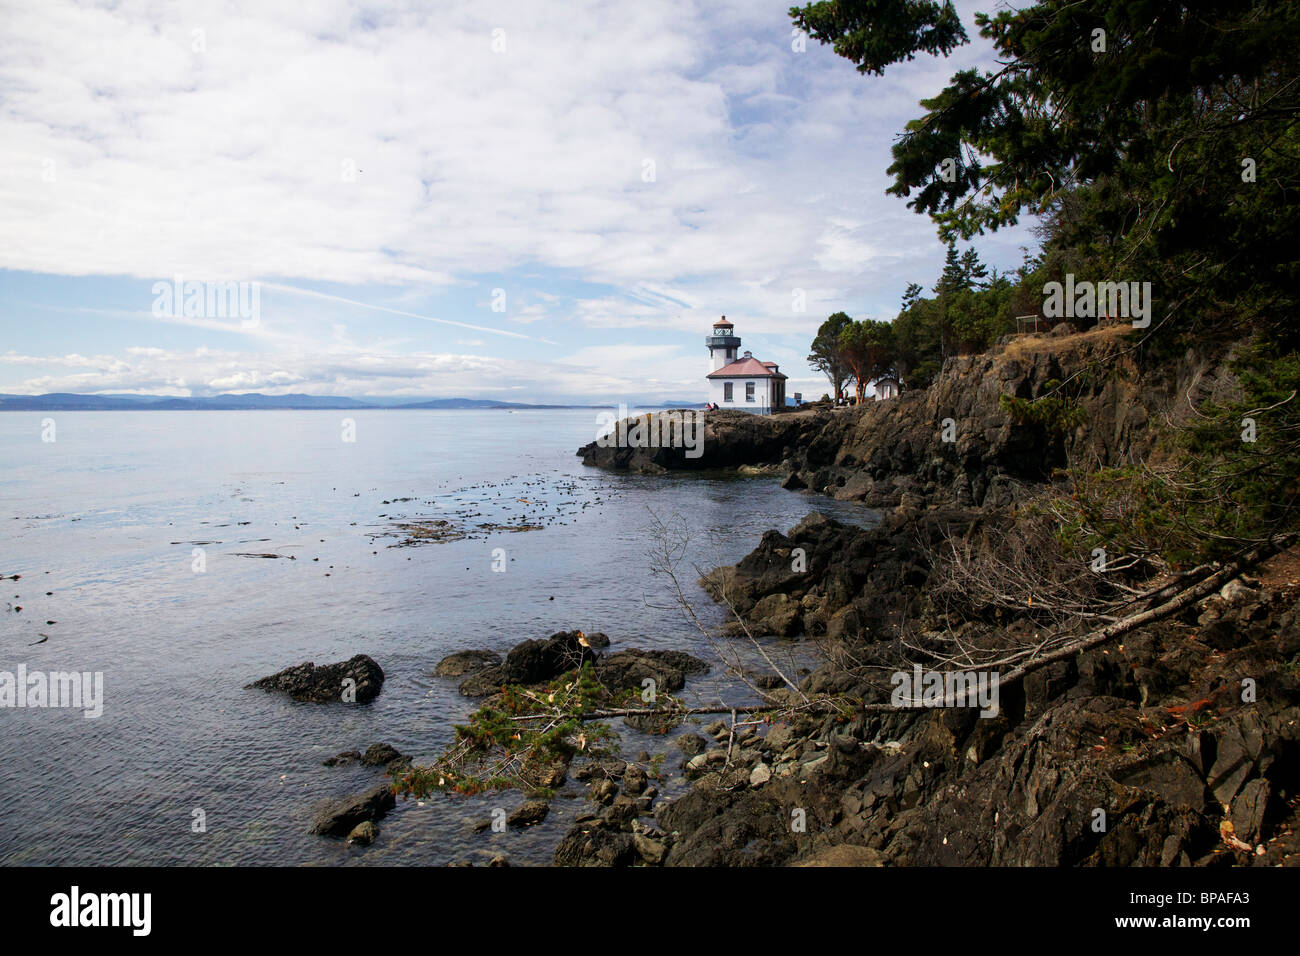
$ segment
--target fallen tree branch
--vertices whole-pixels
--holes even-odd
[[[1093,648],[1142,626],[1165,618],[1180,611],[1215,592],[1249,568],[1287,547],[1297,539],[1297,533],[1289,533],[1277,537],[1228,564],[1218,571],[1186,589],[1164,603],[1084,635],[1013,669],[999,678],[999,685],[1003,686],[1020,680],[1033,671],[1054,662]]]

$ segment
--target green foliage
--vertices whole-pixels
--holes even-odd
[[[585,724],[580,717],[601,707],[619,706],[633,690],[616,696],[599,683],[589,662],[536,690],[518,685],[506,685],[500,694],[472,713],[467,723],[455,726],[455,739],[432,765],[409,768],[396,782],[397,792],[421,798],[437,790],[468,794],[515,786],[538,794],[547,792],[540,782],[548,768],[567,763],[578,751],[594,756],[612,753],[613,732],[600,723]]]
[[[893,323],[893,367],[910,388],[926,388],[938,373],[946,356],[958,353],[977,353],[987,350],[1002,336],[1015,330],[1013,299],[1020,286],[1008,277],[989,272],[972,247],[961,253],[950,243],[943,270],[934,287],[935,298],[922,297],[919,284],[911,282],[903,298],[902,309]]]
[[[839,345],[840,353],[851,370],[856,384],[856,397],[859,402],[863,401],[867,384],[873,380],[891,372],[896,364],[896,345],[893,327],[890,322],[867,319],[851,323],[843,328],[840,334]]]
[[[895,337],[897,343],[899,372],[909,388],[926,388],[942,368],[941,318],[937,301],[929,298],[920,298],[904,309],[894,321]]]
[[[1046,383],[1043,395],[1034,399],[1025,399],[1009,395],[1000,396],[999,405],[1015,424],[1041,426],[1051,435],[1063,434],[1083,424],[1086,420],[1086,413],[1075,401],[1059,393],[1060,383],[1054,380]]]
[[[1297,528],[1297,497],[1300,493],[1300,357],[1294,352],[1276,356],[1260,341],[1242,351],[1234,365],[1242,387],[1239,398],[1201,405],[1191,423],[1164,436],[1165,464],[1159,467],[1131,466],[1074,475],[1073,512],[1066,533],[1108,542],[1130,554],[1156,554],[1175,568],[1228,557],[1275,534]]]
[[[1042,0],[975,15],[976,26],[997,52],[997,71],[961,70],[938,93],[921,101],[924,114],[909,122],[893,148],[891,191],[934,220],[945,242],[1016,223],[1024,212],[1048,216],[1048,275],[1070,270],[1094,280],[1152,281],[1165,311],[1178,308],[1179,323],[1159,333],[1196,335],[1206,327],[1234,336],[1265,327],[1295,347],[1300,330],[1285,320],[1297,304],[1300,217],[1288,213],[1300,186],[1300,89],[1291,60],[1300,41],[1300,4],[1293,2],[1146,0]],[[876,74],[921,52],[946,55],[966,38],[947,5],[827,0],[792,12],[795,21],[867,73]]]
[[[840,345],[841,336],[844,329],[852,325],[853,321],[845,312],[837,312],[829,317],[821,324],[811,346],[811,351],[807,359],[811,367],[825,374],[831,382],[837,397],[842,393],[845,382],[851,377],[852,372],[843,355]]]
[[[790,15],[799,27],[813,37],[833,44],[836,53],[856,62],[860,72],[882,74],[886,66],[904,59],[911,60],[917,51],[946,54],[959,45],[967,42],[968,38],[951,3],[931,0],[839,0],[839,2],[820,2],[790,9]]]

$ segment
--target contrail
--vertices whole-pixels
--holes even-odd
[[[548,344],[557,344],[550,340],[505,330],[413,313],[338,296],[276,283],[262,282],[263,287],[295,294],[338,302],[373,310],[472,330]]]

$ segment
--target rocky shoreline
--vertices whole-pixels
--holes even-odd
[[[835,658],[800,681],[800,694],[835,694],[864,705],[856,712],[800,713],[794,691],[774,690],[769,699],[790,704],[786,719],[749,722],[740,733],[718,726],[683,763],[695,782],[688,793],[654,808],[652,823],[608,808],[575,825],[555,855],[563,865],[1265,865],[1299,864],[1300,753],[1300,559],[1286,551],[1261,566],[1259,579],[1234,581],[1174,616],[1135,629],[1121,640],[1052,663],[1003,688],[998,716],[981,720],[971,708],[888,709],[888,693]],[[679,462],[670,449],[580,449],[584,463],[637,473],[758,466],[782,476],[785,486],[890,509],[876,529],[850,528],[815,513],[785,533],[770,530],[750,556],[701,580],[710,595],[736,609],[732,633],[815,638],[837,647],[887,646],[905,623],[925,618],[934,570],[929,556],[941,541],[985,542],[1016,533],[1019,511],[1068,459],[1082,455],[1106,465],[1146,459],[1153,451],[1148,421],[1223,380],[1220,357],[1190,355],[1164,369],[1137,369],[1114,330],[1029,342],[994,354],[950,360],[934,387],[887,402],[740,422],[730,413],[708,412],[703,457]],[[1076,397],[1086,423],[1062,432],[1011,420],[1000,397],[1038,398],[1068,376],[1084,382]]]

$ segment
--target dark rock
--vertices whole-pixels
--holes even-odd
[[[582,765],[571,774],[576,780],[584,781],[606,777],[620,777],[624,770],[624,761],[609,759],[588,761]]]
[[[380,819],[395,806],[395,798],[389,786],[385,784],[376,787],[365,794],[340,798],[323,805],[317,812],[310,833],[340,836],[346,835],[359,824],[366,821],[374,822]]]
[[[329,766],[347,766],[361,761],[362,755],[360,751],[355,750],[341,752],[324,760],[322,765]]]
[[[540,822],[549,814],[549,805],[544,801],[538,800],[536,801],[527,801],[509,815],[506,822],[509,826],[518,827],[528,827]]]
[[[377,837],[379,831],[377,827],[373,822],[367,821],[363,821],[355,826],[348,834],[348,842],[363,845],[371,845]]]
[[[581,631],[558,632],[545,640],[527,640],[515,646],[507,655],[501,670],[501,676],[505,683],[518,684],[534,684],[550,680],[589,661],[595,661],[595,655],[592,649],[581,642],[586,639]]]
[[[1232,802],[1230,818],[1237,838],[1252,845],[1258,842],[1263,835],[1264,823],[1268,812],[1271,790],[1269,782],[1261,777],[1248,782]]]
[[[645,790],[648,785],[648,776],[643,768],[635,764],[629,763],[623,775],[622,786],[624,793],[634,796]]]
[[[688,675],[706,673],[709,665],[685,652],[666,650],[648,651],[634,648],[601,657],[594,666],[597,680],[614,692],[631,689],[641,692],[643,688],[642,680],[654,680],[656,692],[670,693],[683,688]]]
[[[636,798],[620,793],[600,815],[608,827],[615,829],[627,829],[640,811]]]
[[[1263,734],[1257,718],[1248,712],[1239,719],[1228,723],[1215,730],[1215,759],[1208,775],[1208,782],[1220,804],[1229,805],[1247,779],[1252,775],[1263,745]]]
[[[361,758],[361,764],[368,766],[385,766],[397,763],[411,763],[411,758],[402,754],[389,744],[385,743],[375,743],[370,746]]]
[[[461,695],[469,697],[482,697],[498,693],[507,682],[504,676],[502,668],[498,666],[486,668],[475,672],[466,677],[458,686],[458,690]]]
[[[1156,793],[1170,805],[1187,808],[1199,812],[1205,808],[1207,795],[1204,779],[1189,762],[1176,752],[1165,750],[1139,760],[1124,768],[1113,771],[1111,776],[1120,783]]]
[[[439,662],[434,671],[435,676],[444,677],[464,677],[487,668],[501,665],[502,659],[500,655],[488,650],[466,650],[456,652],[445,657]]]
[[[685,733],[676,738],[675,742],[678,747],[689,756],[694,756],[704,751],[707,747],[708,743],[705,738],[695,733]]]
[[[631,865],[636,860],[636,851],[632,834],[612,830],[599,826],[580,826],[573,828],[563,839],[555,850],[554,863],[560,866],[589,866],[610,867]]]
[[[832,414],[828,409],[806,409],[801,411],[765,416],[731,410],[703,411],[704,427],[698,457],[688,457],[688,450],[681,441],[676,448],[626,447],[635,441],[626,442],[624,447],[602,447],[595,441],[577,450],[584,464],[610,470],[649,474],[662,474],[671,470],[700,470],[738,467],[748,465],[776,465],[783,459],[787,450],[811,439]],[[636,426],[624,425],[625,434],[636,435],[628,430]],[[662,419],[665,413],[653,413],[653,417]]]
[[[676,841],[665,856],[664,866],[768,866],[785,864],[795,853],[798,847],[790,830],[790,811],[765,795],[771,791],[721,791],[703,785],[690,791],[661,810],[659,820],[664,831],[678,831]]]
[[[384,682],[384,673],[377,663],[367,655],[359,654],[345,662],[319,666],[309,662],[292,667],[247,685],[246,689],[254,688],[288,693],[294,700],[326,703],[344,700],[346,692],[355,691],[355,703],[368,703],[378,695]]]

